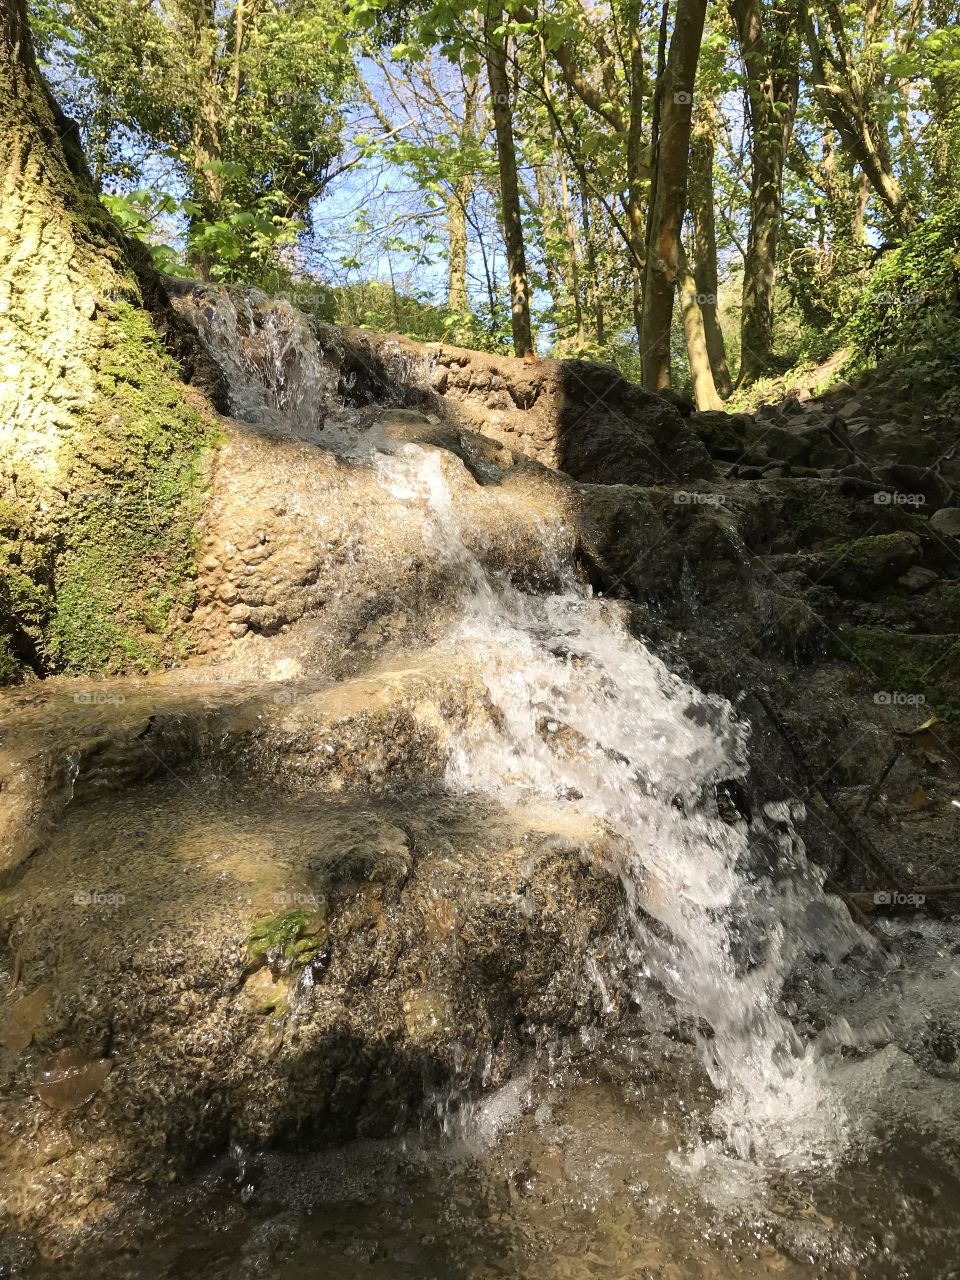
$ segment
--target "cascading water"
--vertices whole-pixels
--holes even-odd
[[[174,305],[196,331],[224,374],[231,415],[243,421],[282,428],[289,433],[313,433],[336,400],[337,373],[322,357],[304,314],[282,299],[271,299],[256,289],[230,289],[190,282],[172,282]]]
[[[705,695],[675,675],[629,630],[621,608],[596,597],[556,555],[556,590],[539,596],[520,591],[505,572],[491,573],[467,544],[439,456],[415,445],[396,445],[374,431],[358,439],[321,420],[331,416],[331,372],[322,366],[304,317],[255,293],[205,290],[184,295],[182,306],[229,377],[234,413],[251,421],[281,421],[296,433],[312,427],[325,442],[376,473],[387,501],[406,504],[422,538],[425,557],[442,567],[455,597],[445,602],[454,619],[437,647],[480,668],[495,714],[451,741],[447,783],[453,792],[485,795],[516,805],[545,801],[592,815],[616,836],[627,901],[627,963],[619,981],[649,1011],[664,997],[672,1018],[698,1043],[708,1076],[720,1095],[714,1118],[721,1146],[761,1162],[801,1164],[832,1159],[845,1144],[847,1123],[818,1042],[800,1036],[783,1010],[782,989],[806,951],[832,963],[863,939],[837,903],[823,895],[819,874],[807,864],[787,804],[773,802],[750,822],[722,819],[715,794],[719,784],[746,775],[746,727],[724,700]]]
[[[487,571],[466,544],[437,456],[410,445],[374,461],[390,496],[418,504],[425,546],[457,568],[459,616],[440,647],[478,664],[497,714],[462,736],[453,746],[447,777],[452,790],[490,795],[513,804],[548,801],[594,815],[618,836],[635,971],[623,978],[639,999],[650,982],[668,994],[684,1022],[696,1032],[710,1079],[722,1096],[715,1115],[725,1137],[740,1156],[797,1163],[839,1155],[845,1141],[845,1119],[815,1045],[805,1045],[778,1006],[784,982],[796,964],[801,942],[842,955],[857,938],[842,909],[823,896],[817,876],[804,865],[787,806],[770,806],[780,835],[766,819],[730,824],[718,816],[716,785],[746,773],[745,728],[726,701],[705,695],[673,674],[628,630],[620,607],[592,596],[568,567],[557,566],[563,586],[553,594],[533,597]],[[779,840],[777,877],[750,875],[751,839]]]
[[[55,817],[1,905],[0,927],[18,947],[0,1013],[0,1064],[48,1060],[43,1017],[61,1018],[56,1034],[109,1057],[105,1088],[65,1117],[44,1114],[26,1073],[9,1106],[14,1142],[0,1145],[0,1208],[23,1193],[30,1214],[54,1186],[55,1213],[90,1213],[94,1243],[85,1260],[26,1266],[0,1242],[0,1272],[40,1280],[317,1275],[398,1280],[594,1280],[602,1276],[833,1277],[896,1280],[955,1275],[960,1237],[960,937],[949,919],[884,920],[897,959],[851,922],[797,836],[804,806],[788,794],[754,796],[749,727],[730,704],[674,675],[632,629],[641,611],[598,596],[581,579],[574,551],[610,490],[573,485],[433,416],[339,402],[340,371],[322,358],[304,315],[255,291],[186,283],[174,300],[225,375],[234,422],[218,459],[203,527],[195,632],[212,640],[193,665],[144,680],[55,681],[10,699],[25,741],[0,753],[1,781],[29,826],[45,802]],[[235,1155],[199,1178],[154,1195],[170,1154],[219,1150],[229,1127]],[[148,1188],[149,1207],[115,1197],[99,1174],[122,1167]],[[397,394],[425,372],[397,348]],[[427,1104],[443,1123],[409,1126],[410,1109]],[[248,964],[269,936],[268,966]]]

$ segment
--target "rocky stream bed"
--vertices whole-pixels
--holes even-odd
[[[747,415],[697,414],[584,362],[523,362],[320,325],[256,293],[181,284],[175,303],[207,346],[223,434],[203,518],[196,600],[181,620],[194,651],[180,668],[146,678],[49,679],[0,694],[0,1071],[2,1275],[489,1276],[951,1275],[957,1254],[960,1135],[960,859],[960,462],[957,426],[851,387]]]

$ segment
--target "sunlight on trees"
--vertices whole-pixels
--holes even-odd
[[[863,318],[875,271],[936,212],[940,231],[917,244],[950,246],[958,184],[960,12],[950,0],[897,0],[814,9],[803,0],[733,0],[701,6],[682,0],[655,6],[632,0],[514,0],[472,8],[444,0],[352,0],[345,10],[324,0],[231,0],[227,4],[33,0],[32,20],[47,79],[81,137],[108,207],[126,231],[147,241],[162,271],[259,284],[289,294],[321,316],[489,349],[605,359],[652,387],[674,386],[710,408],[799,362],[823,359],[850,337],[843,326],[856,311],[853,342],[862,358],[875,359],[902,306],[875,323]]]

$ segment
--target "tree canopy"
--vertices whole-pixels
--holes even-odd
[[[663,0],[505,0],[476,7],[447,0],[352,0],[346,8],[315,0],[33,0],[32,19],[45,73],[65,111],[76,123],[109,207],[124,225],[150,242],[164,270],[263,284],[329,315],[483,347],[604,358],[656,388],[674,383],[706,407],[849,342],[862,359],[875,359],[937,306],[955,303],[960,123],[960,7],[952,0],[886,0],[812,7],[804,0]],[[908,271],[914,285],[893,298],[875,283]]]

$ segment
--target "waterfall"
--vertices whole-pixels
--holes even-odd
[[[456,567],[460,584],[459,617],[440,646],[479,667],[497,714],[475,725],[453,744],[447,778],[453,791],[487,795],[515,805],[548,802],[597,817],[618,839],[634,971],[625,978],[639,1001],[650,984],[665,992],[698,1040],[706,1070],[721,1096],[715,1118],[726,1142],[742,1157],[802,1162],[837,1156],[844,1146],[846,1121],[815,1046],[805,1045],[777,1005],[802,943],[841,954],[856,938],[841,906],[825,898],[792,827],[787,805],[772,805],[751,824],[725,822],[717,811],[716,786],[746,774],[746,728],[725,700],[704,694],[675,675],[629,630],[621,606],[595,597],[566,566],[557,593],[535,597],[488,573],[465,542],[438,456],[407,444],[374,462],[390,495],[413,504],[428,552]],[[779,839],[777,877],[752,873],[751,843]]]
[[[230,414],[241,421],[281,428],[290,434],[311,433],[335,403],[338,378],[336,370],[324,360],[311,333],[306,316],[283,299],[273,299],[253,288],[232,288],[198,283],[173,281],[173,305],[197,332],[205,347],[225,374]]]
[[[545,803],[595,819],[612,837],[626,902],[621,992],[664,1030],[680,1029],[697,1044],[704,1068],[718,1094],[712,1133],[719,1150],[766,1164],[807,1164],[835,1159],[844,1150],[849,1126],[820,1041],[801,1034],[788,1017],[783,987],[798,965],[815,952],[832,964],[863,939],[837,901],[827,897],[794,829],[798,809],[772,796],[748,822],[719,812],[717,788],[747,775],[748,728],[725,699],[703,693],[675,674],[630,629],[622,606],[598,597],[577,578],[573,564],[556,562],[556,588],[542,595],[521,591],[506,570],[490,571],[468,546],[438,453],[412,444],[397,444],[371,432],[348,447],[354,465],[374,468],[386,502],[403,503],[419,530],[426,558],[442,565],[456,589],[452,618],[438,648],[480,670],[495,714],[453,734],[446,783],[454,793],[488,796],[515,806]],[[331,370],[322,363],[303,316],[252,291],[205,289],[182,297],[180,304],[229,378],[235,415],[324,437],[324,418],[332,414]],[[342,429],[326,437],[344,452]]]

